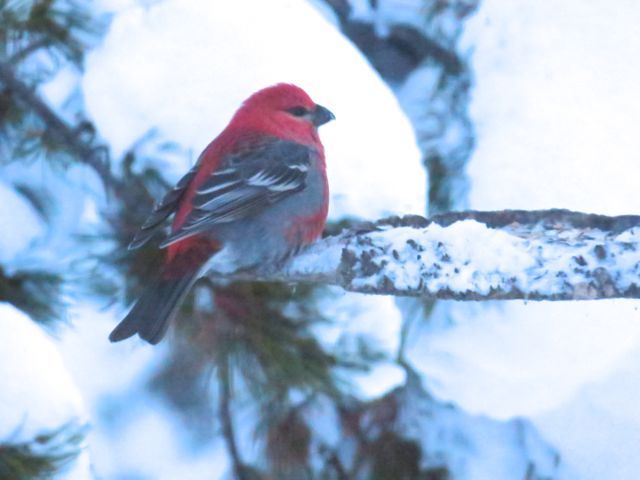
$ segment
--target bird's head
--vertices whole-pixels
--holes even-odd
[[[234,117],[232,123],[255,129],[262,132],[305,143],[317,141],[317,127],[332,120],[336,117],[326,108],[315,103],[304,90],[294,85],[281,83],[261,90],[255,93],[245,101]]]

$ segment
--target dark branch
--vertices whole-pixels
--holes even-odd
[[[120,180],[114,177],[110,170],[106,148],[102,146],[95,146],[88,144],[81,139],[77,129],[73,129],[68,125],[36,94],[34,90],[18,79],[9,65],[0,61],[0,82],[13,92],[15,98],[41,119],[52,136],[60,143],[65,145],[79,160],[92,168],[100,177],[105,185],[120,194],[124,187]]]
[[[222,355],[218,368],[219,400],[219,416],[222,426],[222,432],[229,455],[232,461],[233,469],[236,480],[249,480],[245,474],[244,465],[241,459],[236,442],[230,407],[231,396],[230,381],[230,374],[227,356]]]
[[[25,46],[24,48],[18,50],[10,56],[7,62],[7,65],[14,65],[23,60],[30,55],[44,48],[51,46],[51,39],[44,37],[42,37]]]

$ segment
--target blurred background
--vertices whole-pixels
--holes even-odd
[[[161,258],[152,246],[131,252],[125,248],[157,199],[181,177],[248,94],[277,82],[295,82],[338,117],[320,131],[327,155],[332,197],[327,235],[359,222],[404,214],[428,215],[454,209],[563,208],[613,215],[639,212],[637,126],[640,122],[640,36],[636,35],[640,4],[632,0],[605,1],[393,0],[0,0],[0,479],[170,479],[477,480],[636,479],[640,470],[640,321],[636,300],[551,303],[434,301],[346,293],[332,286],[253,283],[218,285],[204,280],[196,284],[165,341],[154,348],[137,339],[111,345],[106,337],[154,273]]]

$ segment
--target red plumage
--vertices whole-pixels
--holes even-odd
[[[170,235],[159,246],[167,248],[163,269],[158,278],[146,290],[131,311],[110,335],[110,341],[120,341],[138,333],[140,337],[153,344],[161,340],[173,315],[192,284],[208,263],[223,272],[277,265],[281,261],[304,245],[314,241],[323,231],[328,209],[328,188],[323,147],[318,136],[317,127],[335,118],[328,109],[316,104],[301,88],[288,84],[279,84],[256,92],[246,100],[223,131],[205,149],[195,165],[157,205],[129,247],[138,248],[164,227],[165,221],[174,214]]]

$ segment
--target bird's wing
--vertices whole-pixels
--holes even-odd
[[[196,175],[198,168],[198,162],[196,165],[187,172],[169,192],[155,206],[153,210],[129,245],[129,250],[138,248],[143,245],[158,232],[163,230],[165,220],[177,211],[181,199],[186,191],[189,184]]]
[[[210,175],[197,189],[191,201],[192,207],[183,224],[161,243],[162,248],[185,238],[211,229],[212,226],[231,222],[251,216],[286,197],[304,189],[313,151],[310,147],[293,142],[277,139],[271,139],[244,151],[224,157],[219,168]]]

